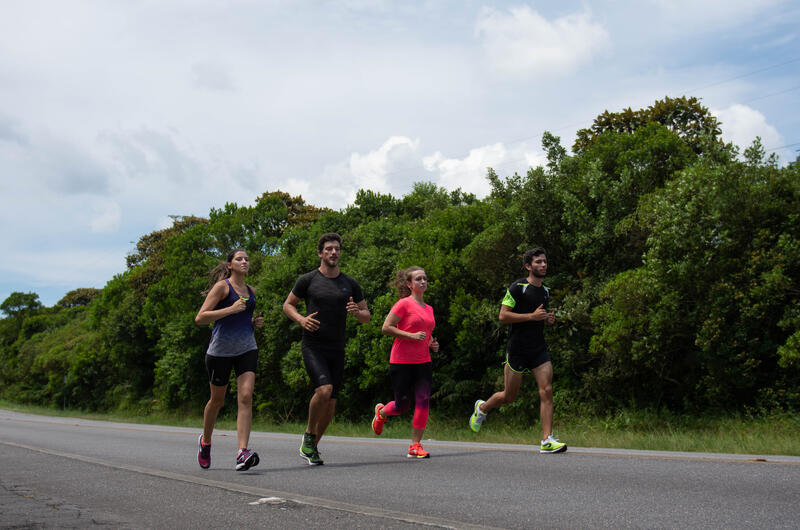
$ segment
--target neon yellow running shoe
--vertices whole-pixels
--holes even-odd
[[[540,453],[558,453],[567,451],[567,446],[565,443],[561,442],[551,434],[546,440],[541,440]]]
[[[469,421],[469,425],[472,431],[479,432],[481,425],[488,415],[480,410],[480,405],[486,402],[483,400],[476,400],[473,413]]]

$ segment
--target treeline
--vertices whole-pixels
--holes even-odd
[[[623,408],[700,412],[800,410],[800,162],[781,167],[757,141],[743,152],[720,140],[720,123],[694,98],[666,98],[645,109],[601,114],[589,129],[580,130],[570,152],[549,132],[542,137],[548,164],[504,179],[488,169],[492,192],[484,199],[420,182],[403,198],[361,190],[352,206],[340,210],[320,209],[282,192],[265,192],[252,206],[226,205],[205,217],[175,217],[173,226],[141,237],[126,267],[101,290],[81,289],[69,293],[53,307],[42,307],[35,293],[14,293],[0,305],[0,396],[12,401],[95,410],[200,410],[209,395],[203,360],[211,331],[192,322],[202,302],[208,272],[230,248],[245,247],[252,258],[248,282],[255,287],[266,324],[256,332],[260,353],[255,400],[257,415],[277,421],[304,419],[311,389],[299,354],[300,328],[284,316],[280,307],[298,275],[318,266],[315,243],[320,233],[339,232],[343,237],[342,269],[360,282],[374,318],[368,325],[349,325],[345,382],[338,405],[339,417],[362,418],[377,400],[388,399],[388,361],[391,339],[380,334],[381,323],[396,297],[387,285],[397,268],[415,264],[425,267],[431,282],[425,299],[435,308],[440,352],[434,356],[434,412],[467,416],[474,401],[501,386],[506,329],[497,322],[500,301],[510,281],[524,275],[520,254],[531,246],[545,246],[551,267],[546,283],[551,289],[558,319],[547,335],[554,359],[558,414],[603,414]],[[533,420],[539,414],[535,385],[524,386],[525,397],[511,406],[516,416]]]

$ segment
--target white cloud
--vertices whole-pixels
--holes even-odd
[[[783,144],[783,139],[776,129],[768,123],[765,116],[760,112],[745,105],[735,104],[727,108],[717,110],[711,109],[711,112],[721,121],[722,136],[725,141],[734,143],[743,150],[752,144],[756,137],[760,136],[765,148],[775,148]]]
[[[387,174],[409,169],[419,165],[419,159],[417,152],[419,145],[419,140],[412,140],[406,137],[398,136],[393,136],[383,143],[381,147],[364,155],[354,153],[350,156],[349,168],[355,178],[355,183],[358,188],[371,189],[378,192],[387,193],[391,191],[389,179],[397,176]]]
[[[425,158],[425,165],[428,170],[438,175],[437,180],[438,184],[450,190],[458,188],[465,192],[472,193],[479,197],[487,195],[491,187],[486,179],[487,170],[490,166],[501,176],[516,173],[525,173],[528,168],[545,164],[546,160],[544,156],[528,149],[527,145],[523,143],[509,149],[501,143],[498,143],[470,150],[467,156],[463,158],[446,158],[439,152]]]
[[[543,77],[560,76],[574,71],[581,65],[591,60],[596,54],[604,52],[610,47],[610,38],[606,29],[601,25],[592,21],[590,11],[567,15],[550,21],[526,5],[503,12],[490,8],[484,8],[479,15],[475,29],[476,35],[482,38],[487,58],[494,69],[505,74],[522,77],[529,76]]]
[[[310,186],[305,182],[292,179],[285,185],[285,190],[294,195],[301,194],[310,203],[338,209],[352,203],[358,190],[363,189],[400,196],[408,191],[413,183],[421,181],[432,182],[449,190],[458,189],[482,197],[488,194],[490,187],[486,179],[487,168],[492,167],[501,175],[526,172],[528,168],[546,164],[546,157],[523,142],[507,147],[502,142],[472,149],[462,158],[450,158],[439,152],[428,155],[422,153],[420,140],[399,136],[391,136],[380,147],[365,154],[353,153],[346,161],[327,166],[320,180],[325,186]]]
[[[485,195],[487,165],[504,176],[544,163],[537,141],[525,146],[516,141],[550,130],[566,139],[605,109],[640,108],[665,95],[676,96],[696,87],[705,105],[719,109],[725,134],[745,147],[759,134],[768,148],[800,140],[792,109],[797,107],[794,55],[800,11],[788,0],[646,0],[642,2],[431,2],[270,0],[122,2],[60,2],[29,0],[6,3],[0,22],[0,218],[2,255],[48,260],[41,277],[0,266],[0,275],[13,281],[6,290],[37,290],[64,257],[66,270],[92,271],[63,289],[101,283],[124,269],[124,253],[145,233],[173,225],[168,215],[204,215],[228,202],[249,204],[265,191],[284,190],[317,206],[346,207],[361,187],[402,197],[417,180]],[[95,271],[91,261],[102,257],[104,247],[121,256],[113,270]],[[614,61],[604,60],[613,42]],[[749,100],[751,108],[730,105]]]

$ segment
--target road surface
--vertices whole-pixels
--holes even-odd
[[[211,469],[201,470],[196,462],[197,429],[106,422],[32,415],[0,410],[0,528],[196,528],[200,527],[285,528],[792,528],[800,528],[800,457],[789,457],[613,450],[570,447],[566,454],[543,455],[533,446],[423,440],[433,458],[415,461],[405,457],[408,441],[378,438],[366,426],[364,438],[325,437],[320,446],[325,466],[308,466],[298,455],[300,435],[253,432],[250,445],[261,455],[261,464],[244,473],[233,470],[237,439],[232,431],[215,432]]]

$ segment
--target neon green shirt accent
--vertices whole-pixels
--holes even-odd
[[[516,300],[513,297],[508,289],[507,289],[506,293],[500,305],[504,305],[510,307],[510,308],[514,308],[516,304]]]

